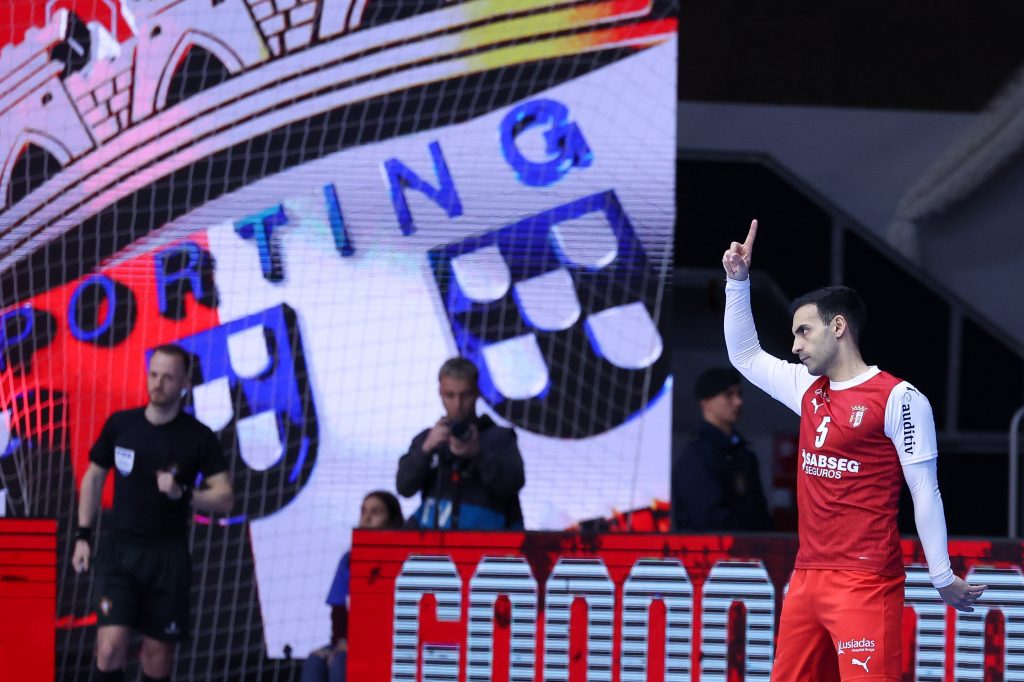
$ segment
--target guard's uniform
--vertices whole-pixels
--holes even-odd
[[[794,572],[782,608],[772,680],[776,682],[822,682],[873,679],[897,681],[901,679],[901,634],[905,574],[896,516],[905,467],[937,458],[934,419],[929,401],[911,385],[873,367],[846,382],[832,382],[826,377],[813,377],[803,365],[786,363],[760,350],[748,308],[749,284],[727,282],[726,336],[734,362],[746,378],[801,416],[797,483],[799,546]]]
[[[190,494],[173,501],[157,489],[157,471],[175,469],[177,484],[191,488],[200,476],[206,478],[225,471],[227,467],[219,441],[212,431],[193,417],[183,412],[165,425],[153,425],[145,417],[143,408],[114,413],[107,421],[90,454],[90,460],[104,469],[115,468],[114,503],[108,522],[112,528],[103,535],[96,557],[98,625],[126,625],[156,640],[176,641],[188,635],[190,620],[190,587],[191,565],[187,544],[188,523],[191,515]]]

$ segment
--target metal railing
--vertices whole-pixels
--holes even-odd
[[[1019,506],[1018,502],[1019,488],[1019,433],[1021,421],[1024,417],[1024,406],[1021,406],[1015,413],[1011,420],[1009,435],[1009,467],[1008,520],[1008,537],[1013,538],[1018,538]]]

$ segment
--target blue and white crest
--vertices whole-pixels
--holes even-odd
[[[668,373],[663,341],[655,320],[660,282],[614,190],[586,197],[530,217],[506,227],[431,250],[429,256],[457,348],[481,368],[480,393],[501,416],[529,431],[560,438],[584,438],[610,430],[642,411],[663,385]]]

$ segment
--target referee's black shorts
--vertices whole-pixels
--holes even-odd
[[[107,533],[101,541],[95,562],[96,576],[96,608],[98,626],[121,625],[136,629],[152,639],[169,642],[176,642],[188,636],[190,621],[191,563],[186,539],[144,539],[128,537],[116,533]]]

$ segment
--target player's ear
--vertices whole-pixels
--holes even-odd
[[[848,331],[848,325],[845,317],[840,314],[833,317],[832,325],[835,336],[838,339],[843,337]]]

